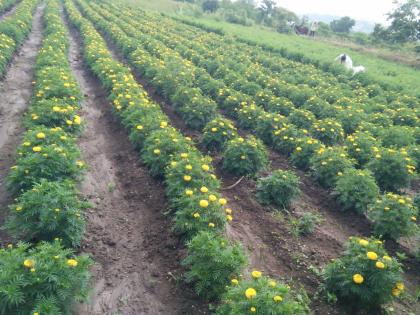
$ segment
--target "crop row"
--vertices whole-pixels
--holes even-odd
[[[369,207],[369,218],[373,221],[375,233],[386,237],[397,238],[403,235],[410,235],[416,232],[416,217],[417,211],[412,204],[411,198],[395,195],[406,204],[403,211],[397,206],[390,211],[383,211],[375,206],[389,195],[380,196],[377,184],[384,190],[393,190],[407,186],[411,175],[415,169],[406,150],[375,147],[373,136],[356,134],[347,139],[348,145],[327,147],[320,143],[319,138],[324,139],[328,127],[328,132],[334,136],[337,123],[333,120],[326,122],[326,127],[320,125],[317,139],[311,138],[301,129],[290,124],[286,117],[266,112],[258,106],[241,102],[241,98],[225,99],[220,94],[215,98],[219,106],[239,121],[240,126],[251,130],[266,143],[282,153],[288,154],[295,165],[303,169],[311,168],[314,178],[325,187],[333,188],[344,209],[353,209],[363,214]],[[165,97],[171,101],[189,126],[195,128],[204,127],[204,140],[210,138],[215,142],[218,135],[221,147],[229,140],[224,153],[224,166],[238,175],[254,174],[264,166],[264,155],[260,143],[254,139],[246,141],[238,137],[232,123],[221,119],[217,114],[216,103],[204,95],[209,83],[216,81],[219,88],[223,83],[212,78],[202,70],[194,67],[192,63],[183,59],[169,48],[163,46],[156,54],[164,52],[165,56],[160,58],[153,55],[144,48],[143,41],[136,41],[137,36],[143,36],[133,28],[128,28],[126,33],[116,25],[122,22],[109,16],[105,20],[97,13],[102,11],[96,6],[94,11],[81,3],[83,9],[109,37],[116,42],[139,72],[151,82]],[[354,157],[365,156],[368,169],[356,169]],[[398,217],[400,225],[389,224]],[[219,128],[222,123],[225,128]]]
[[[0,293],[0,314],[51,314],[70,314],[74,298],[82,299],[86,294],[89,277],[88,269],[93,263],[87,255],[75,256],[73,248],[79,245],[84,232],[85,223],[83,210],[90,206],[80,198],[75,183],[80,179],[85,167],[76,144],[77,136],[82,131],[82,121],[78,114],[82,99],[80,90],[71,72],[67,58],[68,46],[68,34],[60,15],[58,0],[49,0],[46,4],[43,20],[45,26],[43,42],[34,66],[35,72],[34,90],[31,104],[24,118],[24,124],[27,130],[23,135],[23,139],[17,150],[16,164],[12,168],[6,180],[8,188],[15,198],[14,203],[10,205],[5,228],[14,239],[19,241],[16,247],[11,244],[5,249],[0,249],[1,288]]]
[[[391,300],[393,296],[397,296],[404,290],[401,281],[401,265],[394,259],[389,257],[384,250],[382,242],[374,239],[368,240],[356,238],[352,238],[348,245],[348,250],[343,257],[331,263],[325,271],[324,278],[329,289],[339,296],[350,296],[358,302],[359,307],[377,306]],[[99,8],[91,9],[81,1],[77,1],[84,13],[112,40],[118,45],[137,69],[169,99],[173,102],[187,124],[194,128],[191,122],[201,122],[199,118],[208,115],[207,106],[200,106],[200,90],[196,87],[189,85],[188,77],[194,78],[191,72],[185,71],[181,65],[189,65],[188,61],[178,64],[173,62],[179,60],[176,56],[162,60],[152,57],[143,51],[140,42],[121,31],[118,26],[118,21],[107,22],[98,15]],[[264,287],[240,287],[238,280],[233,278],[232,285],[225,294],[222,305],[218,309],[218,314],[242,314],[246,313],[273,314],[296,314],[297,310],[287,309],[273,309],[269,307],[274,304],[264,303]],[[233,138],[229,143],[225,152],[225,160],[228,156],[229,151],[237,152],[231,164],[241,165],[243,156],[247,160],[249,156],[240,151],[248,143],[236,135],[231,122],[219,118],[206,124],[204,134],[215,132],[219,129],[224,130],[220,133],[221,137],[229,135]],[[409,199],[391,194],[387,194],[384,198],[384,202],[391,207],[403,207],[412,213],[413,209],[409,203]],[[194,237],[189,246],[193,246],[197,250],[201,246],[207,250],[209,249]],[[235,303],[242,294],[252,303],[243,304]],[[249,147],[250,151],[256,153],[261,151],[254,142]],[[280,295],[273,297],[273,301],[282,305],[282,299]],[[198,281],[198,271],[194,276],[186,279]],[[261,275],[257,272],[253,272],[252,277],[259,279]],[[209,269],[199,268],[199,272],[206,273]],[[383,212],[382,207],[378,206],[377,214]],[[187,257],[186,262],[194,261],[191,257]],[[371,289],[381,283],[380,289]],[[193,107],[198,98],[197,106]],[[388,269],[384,272],[385,265]],[[160,146],[157,152],[161,152]],[[188,190],[187,194],[193,194]],[[154,143],[160,142],[155,139]]]
[[[7,66],[14,54],[27,36],[31,29],[33,13],[39,1],[37,0],[23,0],[18,6],[15,12],[10,16],[0,22],[0,77],[3,76]]]
[[[84,41],[86,61],[108,91],[114,110],[130,133],[130,139],[138,149],[142,159],[153,175],[164,179],[166,186],[166,194],[170,203],[174,222],[173,229],[187,240],[187,257],[182,263],[188,267],[186,279],[195,283],[196,290],[199,295],[209,299],[219,298],[234,277],[230,290],[241,290],[241,294],[229,300],[229,304],[240,305],[242,312],[258,307],[258,303],[265,304],[278,313],[284,309],[294,310],[294,314],[305,314],[307,308],[302,301],[295,300],[289,287],[269,279],[257,271],[253,271],[251,280],[238,281],[238,276],[245,264],[246,259],[240,245],[229,241],[225,235],[225,224],[233,219],[232,210],[227,207],[227,202],[220,194],[220,182],[213,173],[210,158],[202,155],[195,147],[191,140],[170,125],[168,117],[164,114],[158,105],[149,99],[144,89],[136,82],[129,69],[122,64],[112,59],[104,41],[89,22],[81,16],[72,2],[66,1],[66,8],[72,21],[79,30]],[[260,301],[252,299],[256,288],[264,293],[264,299]],[[226,309],[226,302],[220,307]]]
[[[0,3],[0,14],[1,14],[6,11],[12,7],[16,4],[17,0],[1,0]]]

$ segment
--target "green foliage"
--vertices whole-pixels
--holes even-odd
[[[379,197],[373,205],[369,208],[368,215],[372,221],[375,235],[395,240],[403,236],[409,236],[414,234],[419,231],[416,223],[418,211],[413,204],[411,198],[391,193],[387,193],[380,198]]]
[[[232,121],[221,117],[218,117],[213,120],[207,123],[203,131],[203,135],[201,139],[201,142],[204,147],[209,150],[214,150],[219,151],[223,149],[227,141],[237,137],[236,129]]]
[[[314,232],[318,224],[320,224],[323,220],[321,216],[319,214],[310,212],[306,212],[302,214],[302,215],[295,219],[295,218],[291,219],[291,231],[295,236],[306,235],[310,234]]]
[[[233,279],[231,286],[229,286],[225,295],[223,296],[221,305],[217,308],[216,315],[235,315],[252,314],[265,315],[269,314],[294,315],[304,315],[310,313],[306,295],[303,293],[296,293],[291,290],[289,286],[281,283],[277,283],[273,280],[261,275],[259,271],[252,271],[253,277],[251,280],[243,280]]]
[[[311,130],[311,134],[316,138],[327,145],[333,145],[341,142],[344,138],[344,131],[341,124],[333,119],[327,118],[326,119],[322,119],[315,122]]]
[[[312,171],[314,178],[324,187],[329,188],[333,187],[340,176],[346,169],[353,167],[354,162],[348,156],[345,150],[341,147],[327,147],[326,149],[322,148],[310,159],[310,167]]]
[[[326,289],[337,296],[340,302],[353,308],[353,312],[359,309],[374,310],[378,307],[391,301],[394,296],[398,296],[404,289],[402,282],[402,270],[401,265],[396,259],[389,257],[385,249],[382,242],[373,238],[369,239],[362,239],[355,237],[351,237],[346,246],[346,250],[340,258],[332,260],[326,267],[323,276]]]
[[[288,118],[291,123],[295,125],[299,128],[309,130],[314,122],[316,121],[316,119],[315,115],[311,112],[307,110],[303,109],[293,109],[288,117]]]
[[[386,191],[391,191],[395,192],[403,188],[408,187],[410,180],[410,176],[413,172],[413,165],[406,160],[407,157],[405,152],[392,149],[381,148],[376,150],[375,158],[374,158],[366,165],[372,172],[381,190]]]
[[[257,182],[257,191],[256,195],[259,201],[263,204],[270,204],[283,207],[284,208],[289,208],[293,200],[300,195],[299,183],[299,178],[291,171],[276,170],[272,172],[272,174],[263,178],[259,178]]]
[[[345,141],[344,144],[350,157],[356,160],[359,167],[363,167],[367,162],[375,156],[374,151],[380,144],[380,142],[368,132],[363,132],[359,131],[355,133],[348,136]]]
[[[349,33],[351,29],[355,24],[355,20],[347,16],[346,16],[337,20],[333,20],[330,24],[330,28],[335,32],[340,33]]]
[[[318,152],[321,148],[325,149],[325,145],[321,144],[319,140],[308,137],[304,137],[296,139],[295,143],[296,147],[292,153],[290,159],[293,165],[300,169],[305,171],[309,170],[311,157]]]
[[[195,283],[197,294],[207,299],[217,299],[225,292],[226,287],[229,283],[231,278],[237,276],[245,265],[246,261],[242,248],[237,244],[233,244],[223,237],[207,232],[199,232],[191,241],[187,243],[187,257],[183,260],[182,264],[189,267],[189,271],[186,274],[186,281]]]
[[[6,249],[0,249],[0,281],[2,285],[0,291],[0,314],[5,315],[13,314],[22,315],[38,313],[48,315],[70,315],[73,302],[86,300],[88,289],[89,274],[88,270],[92,265],[92,261],[85,255],[77,256],[69,249],[63,249],[59,242],[49,243],[44,242],[34,247],[24,244],[20,244],[15,248],[11,245]]]
[[[149,136],[146,139],[141,155],[142,159],[152,175],[153,176],[163,176],[164,174],[165,168],[171,161],[174,155],[182,153],[187,148],[190,146],[190,141],[186,140],[174,127],[162,127],[162,128],[151,132]]]
[[[368,205],[374,202],[379,194],[379,189],[370,171],[366,170],[357,170],[353,168],[349,168],[344,171],[337,181],[335,187],[335,193],[339,202],[343,207],[344,210],[354,210],[359,213],[364,213],[367,209]]]
[[[62,182],[49,182],[45,180],[41,180],[39,184],[34,185],[33,188],[27,191],[18,197],[15,204],[9,206],[10,212],[6,222],[5,227],[14,238],[25,241],[52,241],[57,238],[61,240],[63,245],[67,247],[75,247],[79,245],[84,231],[85,221],[81,212],[90,206],[78,198],[73,182],[68,181]]]
[[[415,139],[414,137],[412,128],[405,126],[391,126],[381,130],[379,133],[379,137],[382,141],[382,145],[386,147],[400,148],[411,145],[415,143]]]
[[[223,168],[227,171],[237,176],[241,176],[248,175],[253,176],[258,172],[265,168],[268,164],[268,153],[261,141],[251,136],[245,139],[237,138],[232,140],[227,143],[226,148],[223,154]]]

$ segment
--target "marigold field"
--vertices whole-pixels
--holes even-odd
[[[419,290],[420,280],[419,188],[420,148],[420,89],[412,90],[364,72],[354,76],[334,62],[321,62],[294,48],[282,48],[225,31],[204,22],[146,10],[137,1],[61,0],[0,0],[0,225],[0,315],[133,314],[297,315],[302,314],[420,314]]]

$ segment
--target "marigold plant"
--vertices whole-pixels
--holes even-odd
[[[237,133],[236,128],[233,123],[233,122],[227,119],[220,117],[218,117],[213,120],[207,123],[203,131],[203,135],[201,139],[201,142],[204,147],[209,150],[214,150],[218,151],[222,150],[227,142],[233,138],[237,137]]]
[[[402,270],[401,265],[396,259],[389,256],[384,248],[383,242],[374,238],[366,239],[351,237],[346,245],[346,249],[343,255],[337,259],[332,260],[326,267],[323,276],[325,285],[328,292],[337,296],[340,302],[354,310],[361,309],[374,310],[380,306],[389,302],[395,297],[399,296],[404,290],[404,286],[402,282]]]
[[[270,204],[283,207],[284,208],[289,208],[291,203],[295,198],[299,196],[301,192],[299,188],[299,178],[291,171],[276,170],[272,172],[272,174],[263,178],[259,178],[257,182],[257,191],[256,195],[259,201],[263,204]]]
[[[186,281],[194,283],[197,293],[207,299],[217,299],[225,292],[226,286],[230,283],[230,279],[238,276],[245,264],[246,260],[242,249],[238,244],[232,243],[222,236],[209,232],[201,232],[187,243],[187,257],[183,260],[182,264],[189,267],[189,270],[186,274]]]
[[[306,294],[293,292],[289,286],[278,282],[263,275],[258,271],[252,272],[250,280],[235,278],[231,279],[231,284],[222,298],[222,301],[216,312],[217,315],[237,315],[252,314],[265,315],[269,314],[276,315],[301,315],[310,314]]]
[[[369,217],[372,221],[375,235],[396,240],[403,236],[409,236],[415,234],[418,230],[417,223],[416,225],[418,211],[413,204],[410,197],[400,195],[392,193],[388,193],[383,195],[374,202],[369,209],[368,214]]]
[[[4,315],[15,314],[45,314],[49,315],[62,314],[71,314],[73,301],[86,301],[88,290],[89,274],[88,270],[93,264],[90,258],[86,255],[75,256],[72,250],[62,248],[59,242],[49,243],[43,242],[33,247],[27,244],[10,245],[5,249],[0,249],[0,282],[2,286],[0,293],[0,314]]]

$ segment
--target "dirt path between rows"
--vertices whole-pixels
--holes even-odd
[[[94,275],[94,291],[89,305],[78,306],[77,313],[81,315],[112,314],[137,315],[155,315],[208,314],[206,306],[195,299],[195,294],[180,281],[182,272],[179,263],[184,253],[181,241],[170,232],[170,220],[162,214],[167,210],[164,188],[161,183],[150,177],[145,167],[140,165],[138,155],[128,140],[128,136],[111,111],[111,107],[106,98],[106,93],[101,87],[98,80],[88,71],[87,65],[83,62],[81,41],[76,31],[72,28],[69,58],[71,66],[85,96],[82,117],[86,123],[86,129],[79,143],[81,150],[89,168],[81,190],[94,207],[87,214],[88,223],[82,250],[90,254],[97,264],[93,271]]]
[[[6,10],[4,12],[0,13],[0,22],[7,18],[8,17],[14,14],[14,13],[19,5],[21,1],[19,0],[16,3]]]
[[[270,151],[271,169],[292,169],[299,175],[301,182],[302,196],[294,203],[291,211],[294,216],[310,211],[320,213],[325,221],[317,227],[313,234],[299,238],[292,236],[289,229],[289,225],[283,217],[270,212],[255,200],[255,181],[246,178],[233,189],[224,190],[238,180],[222,170],[222,160],[220,155],[213,155],[218,177],[221,179],[223,194],[229,201],[229,206],[234,209],[234,223],[228,227],[228,233],[230,238],[241,242],[247,250],[251,268],[262,270],[272,276],[294,283],[298,286],[302,283],[313,301],[311,308],[314,314],[321,315],[327,314],[334,315],[340,315],[345,312],[337,306],[330,305],[324,300],[314,298],[318,291],[320,280],[318,273],[330,259],[338,257],[342,253],[344,242],[351,236],[369,236],[370,226],[364,218],[352,213],[344,213],[339,211],[340,207],[329,193],[320,187],[305,173],[292,168],[285,157],[271,150]],[[165,101],[147,81],[134,72],[136,79],[147,91],[150,97],[161,106],[164,111],[170,118],[172,125],[178,129],[185,135],[191,136],[198,144],[201,132],[188,128],[170,104]],[[408,287],[414,292],[419,272],[411,260],[407,265],[411,268],[406,278],[408,282]],[[129,65],[128,61],[107,37],[107,43],[115,58]],[[394,308],[403,314],[408,309],[417,307],[397,303]]]
[[[12,60],[4,78],[0,83],[0,210],[6,209],[12,200],[5,186],[5,180],[10,168],[15,162],[15,151],[18,144],[24,131],[21,121],[24,112],[29,104],[32,94],[33,88],[32,84],[34,72],[34,65],[38,51],[41,45],[42,39],[42,18],[44,5],[40,5],[37,9],[34,15],[31,33],[18,52]],[[4,231],[0,230],[0,245],[9,240]],[[8,210],[0,211],[0,226],[2,226]]]

